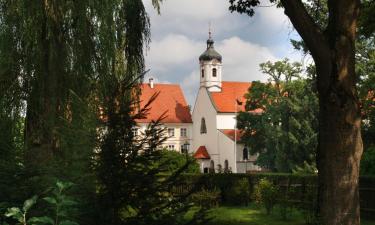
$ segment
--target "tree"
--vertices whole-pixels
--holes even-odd
[[[291,63],[286,59],[275,63],[267,62],[260,65],[261,69],[266,75],[270,76],[269,83],[253,82],[248,92],[245,96],[247,100],[246,105],[246,112],[240,112],[238,119],[238,128],[245,131],[243,139],[253,155],[258,152],[259,156],[256,163],[261,166],[279,172],[290,172],[297,167],[306,164],[314,164],[317,140],[317,97],[314,91],[314,82],[310,79],[305,79],[301,78],[302,72],[301,64],[297,63]],[[263,109],[263,114],[253,114],[252,111],[258,109]]]
[[[317,77],[317,85],[319,100],[319,127],[317,161],[319,177],[319,193],[318,197],[319,207],[318,211],[323,224],[327,225],[350,224],[360,224],[360,216],[358,184],[360,161],[363,150],[363,145],[361,135],[361,119],[360,104],[356,86],[358,77],[355,71],[355,42],[359,13],[361,4],[360,0],[344,0],[340,1],[332,0],[327,1],[328,14],[326,16],[328,26],[322,27],[312,18],[302,0],[280,0],[278,5],[284,7],[285,13],[289,18],[297,32],[299,33],[310,52],[315,62]],[[253,15],[254,9],[260,2],[256,0],[228,0],[231,4],[230,10]]]
[[[145,118],[153,101],[157,98],[157,94],[152,96],[143,108],[138,109],[137,97],[134,93],[139,86],[137,82],[129,82],[128,77],[119,74],[118,83],[114,78],[108,84],[111,88],[105,89],[106,94],[103,98],[102,106],[104,121],[101,131],[102,135],[100,149],[98,149],[96,170],[98,175],[99,185],[100,224],[118,225],[123,224],[136,225],[157,224],[183,224],[183,216],[192,205],[186,200],[190,193],[177,196],[171,190],[181,182],[179,175],[191,167],[192,159],[187,158],[184,162],[171,170],[171,165],[175,159],[165,157],[165,152],[161,151],[162,143],[166,140],[165,131],[161,126],[160,121],[164,118],[163,116],[149,125],[142,135],[134,137],[133,130],[136,124],[135,120]],[[204,221],[202,217],[194,216],[192,224],[197,224],[200,220]],[[201,215],[202,211],[195,215]]]

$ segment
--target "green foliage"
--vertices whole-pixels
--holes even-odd
[[[239,205],[248,205],[248,204],[250,201],[250,185],[248,179],[244,178],[243,178],[235,181],[231,186],[231,187],[226,194],[226,199],[230,204]]]
[[[271,214],[273,208],[277,201],[278,193],[278,189],[272,182],[265,178],[263,178],[255,185],[254,190],[253,197],[256,203],[265,207],[267,215]]]
[[[254,82],[246,95],[246,112],[240,112],[238,116],[238,128],[245,131],[243,138],[246,145],[249,146],[251,154],[259,153],[257,164],[263,167],[280,172],[290,172],[297,166],[301,166],[306,162],[310,164],[315,161],[315,155],[317,144],[317,122],[318,100],[314,90],[314,85],[313,80],[301,78],[302,74],[302,69],[300,64],[296,63],[290,63],[286,58],[285,60],[273,63],[269,62],[261,64],[261,70],[270,77],[269,83]],[[263,113],[259,114],[251,113],[257,109],[262,109]],[[313,70],[309,69],[308,72]]]
[[[197,192],[194,192],[190,197],[191,201],[197,205],[201,207],[208,208],[216,207],[219,205],[221,198],[221,191],[215,187],[215,188],[211,190],[204,188]]]
[[[38,197],[36,195],[31,198],[26,200],[23,205],[22,209],[16,207],[8,208],[8,209],[5,215],[6,217],[10,217],[16,220],[19,224],[24,225],[30,224],[31,225],[35,224],[36,225],[46,224],[55,225],[77,225],[79,224],[71,220],[70,220],[72,209],[77,203],[70,197],[65,194],[66,190],[70,188],[73,184],[69,182],[65,182],[57,181],[55,186],[52,190],[52,195],[47,197],[43,198],[50,206],[52,216],[41,216],[29,218],[28,217],[29,212],[31,209],[37,202]]]
[[[309,164],[305,161],[302,166],[296,166],[292,171],[293,174],[301,175],[312,174],[317,174],[318,172],[315,163]]]
[[[26,200],[23,205],[22,209],[16,207],[8,208],[7,212],[5,214],[6,217],[10,217],[16,220],[19,224],[23,225],[27,225],[28,223],[32,224],[32,220],[30,218],[30,221],[27,217],[28,212],[33,205],[36,204],[37,198],[38,198],[37,196],[33,196],[32,198]]]
[[[174,173],[187,164],[189,164],[189,165],[184,172],[185,173],[200,173],[200,170],[199,165],[196,161],[191,155],[187,155],[180,153],[176,151],[172,151],[165,149],[163,149],[161,159],[157,161],[155,166],[159,166],[163,165],[163,166],[167,167],[167,171],[170,173]]]
[[[370,148],[366,149],[365,150],[362,156],[361,165],[361,169],[360,171],[361,175],[375,175],[375,147]]]

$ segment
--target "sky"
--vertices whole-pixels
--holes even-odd
[[[162,83],[176,83],[180,84],[188,104],[194,106],[195,98],[199,88],[199,57],[206,49],[206,41],[208,37],[209,24],[211,24],[212,35],[215,42],[215,48],[223,57],[222,81],[252,81],[256,80],[267,81],[267,76],[259,71],[259,64],[263,62],[280,60],[287,57],[294,61],[301,61],[302,57],[301,53],[293,49],[290,43],[290,39],[299,39],[289,20],[283,13],[283,9],[270,6],[269,1],[261,1],[262,7],[258,7],[254,17],[250,17],[236,13],[230,13],[228,9],[229,5],[229,0],[166,0],[162,2],[160,16],[153,7],[150,0],[143,0],[151,21],[151,43],[145,53],[146,63],[146,69],[151,69],[144,79],[147,83],[149,77],[153,77],[155,82]]]

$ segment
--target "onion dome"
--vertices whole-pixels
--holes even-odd
[[[219,60],[217,61],[222,62],[222,57],[214,48],[214,42],[212,38],[210,36],[209,39],[207,41],[207,48],[205,52],[200,55],[199,60],[202,61],[210,61],[214,59]]]

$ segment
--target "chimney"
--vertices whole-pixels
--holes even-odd
[[[153,78],[149,78],[149,84],[151,89],[155,88],[154,87],[154,85]]]

